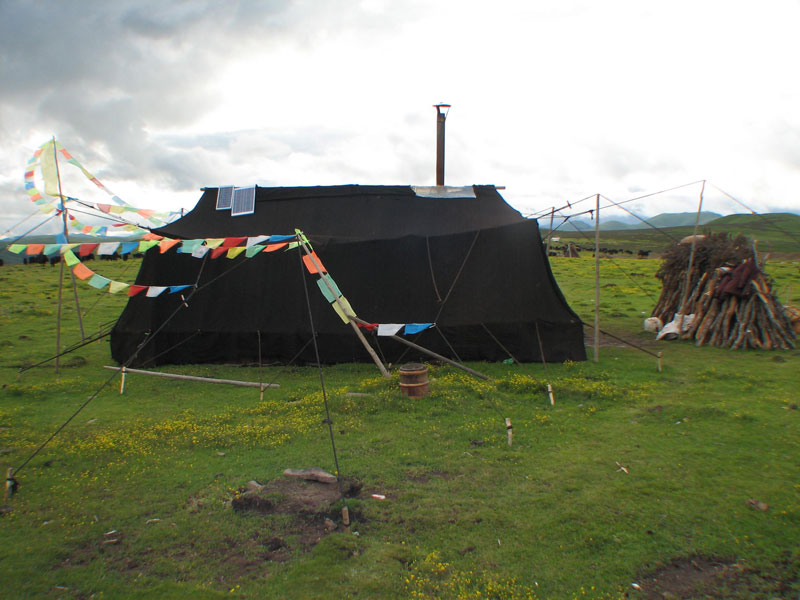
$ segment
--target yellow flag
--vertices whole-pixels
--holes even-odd
[[[111,281],[109,285],[109,293],[114,294],[124,290],[130,286],[124,282]]]
[[[356,316],[355,313],[350,304],[344,296],[338,297],[338,301],[331,303],[335,311],[343,321],[346,324],[350,322],[349,316]],[[344,312],[340,306],[340,302],[343,306]]]
[[[56,164],[54,142],[52,141],[44,145],[40,158],[41,169],[45,187],[44,194],[51,196],[60,197],[58,186],[58,176]]]

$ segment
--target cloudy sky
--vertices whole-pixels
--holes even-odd
[[[736,1],[516,0],[232,0],[84,0],[80,2],[0,0],[0,232],[34,212],[23,188],[23,166],[35,148],[54,136],[90,171],[131,205],[162,210],[193,207],[204,185],[435,184],[435,102],[452,103],[447,122],[447,184],[490,183],[505,187],[504,196],[514,206],[529,214],[599,193],[618,201],[704,179],[709,181],[704,207],[721,212],[745,212],[716,189],[722,189],[758,211],[800,211],[800,83],[796,63],[800,55],[799,0]],[[696,210],[700,184],[627,205],[642,215]],[[64,169],[66,194],[101,203],[108,199],[68,164]]]

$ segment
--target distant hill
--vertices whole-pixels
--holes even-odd
[[[694,226],[697,213],[664,213],[651,217],[644,218],[650,225],[633,216],[603,221],[601,213],[600,230],[605,231],[633,230],[644,229],[690,226]],[[585,231],[594,229],[595,223],[580,219],[575,219],[560,227],[559,230],[573,231],[578,230]],[[700,225],[704,225],[721,217],[718,213],[705,211],[700,213]],[[541,219],[540,228],[546,231],[549,227],[549,222],[544,222],[548,219]],[[554,229],[558,224],[554,222]]]
[[[716,233],[723,232],[733,235],[741,234],[756,240],[759,251],[766,252],[800,254],[800,215],[789,213],[769,213],[761,215],[742,214],[719,217],[700,225],[700,233]],[[694,220],[688,225],[658,228],[606,230],[601,233],[601,247],[623,249],[636,253],[639,249],[650,250],[655,253],[660,253],[669,246],[694,231]],[[582,249],[590,251],[594,248],[594,231],[577,230],[564,225],[554,233],[560,240],[559,244],[569,241],[576,244]],[[647,220],[655,225],[656,217]]]

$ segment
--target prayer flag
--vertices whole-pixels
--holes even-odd
[[[93,253],[96,248],[100,245],[96,243],[87,243],[85,244],[81,244],[79,248],[79,256],[84,257],[89,255]]]
[[[73,273],[80,279],[84,280],[94,275],[93,271],[80,262],[77,263],[79,264],[75,264],[73,268]]]
[[[227,249],[225,248],[215,248],[211,250],[211,259],[213,259],[217,258],[227,251]]]
[[[405,325],[404,335],[409,335],[418,333],[432,326],[434,323],[410,323]]]
[[[149,286],[137,285],[129,285],[128,296],[132,297],[147,289],[148,287]]]
[[[222,246],[224,248],[230,248],[239,246],[247,240],[247,237],[232,237],[224,239]]]
[[[246,247],[249,248],[253,246],[269,240],[270,236],[260,235],[261,236],[249,237],[247,238]]]
[[[192,287],[191,285],[174,285],[172,286],[168,286],[169,288],[169,293],[174,293],[179,292],[185,289]]]
[[[378,329],[377,336],[392,336],[397,334],[404,326],[404,324],[379,324]]]
[[[26,251],[26,255],[36,255],[41,254],[44,249],[44,244],[28,244]]]
[[[246,250],[245,246],[238,246],[236,247],[231,247],[227,249],[227,258],[231,260]]]
[[[160,249],[160,253],[162,254],[180,242],[180,240],[172,239],[162,239],[158,244]]]
[[[199,245],[191,252],[192,256],[196,258],[203,258],[210,249],[207,246]]]
[[[71,250],[67,250],[63,255],[64,260],[67,266],[71,267],[80,263],[80,261],[76,255]]]
[[[197,247],[203,243],[203,239],[194,239],[192,240],[186,240],[182,241],[181,246],[177,249],[178,253],[185,253],[192,254]]]
[[[146,293],[146,297],[157,297],[168,288],[165,286],[150,286]]]
[[[280,243],[270,244],[265,247],[264,252],[272,252],[280,249],[288,245],[288,244],[284,242],[285,243]]]
[[[16,254],[20,254],[22,251],[26,249],[27,245],[25,244],[11,244],[7,249],[11,252]]]
[[[155,240],[159,241],[164,239],[164,237],[151,232],[149,232],[144,235],[142,239],[147,240]]]
[[[113,255],[120,246],[120,242],[108,242],[99,244],[97,254],[102,256],[109,255]]]
[[[317,280],[317,284],[325,298],[330,302],[334,302],[336,298],[342,295],[341,292],[333,279],[328,275],[322,275],[320,279]]]
[[[149,240],[151,241],[143,241],[139,242],[139,246],[138,248],[139,252],[144,252],[156,245],[158,244],[158,242],[154,240]]]
[[[58,174],[53,145],[53,141],[46,143],[46,148],[43,148],[40,164],[41,166],[41,171],[45,186],[45,194],[51,196],[59,196]]]
[[[245,253],[247,258],[251,258],[257,254],[263,251],[265,247],[264,245],[255,244],[247,247]]]
[[[110,281],[109,288],[109,293],[115,294],[129,287],[126,283],[114,281]]]
[[[88,282],[89,285],[97,289],[101,289],[110,283],[111,280],[96,273],[95,273]]]
[[[139,242],[124,242],[121,244],[120,253],[121,255],[125,255],[130,253],[137,249],[139,245]]]
[[[339,316],[342,320],[346,324],[350,322],[349,316],[356,316],[350,304],[347,299],[342,295],[337,301],[332,304],[335,311]]]
[[[59,252],[62,245],[58,244],[49,244],[45,245],[43,252],[46,256],[50,256]]]
[[[215,249],[219,247],[225,240],[224,238],[209,238],[205,240],[206,244],[207,247],[211,249]]]
[[[272,243],[282,242],[297,238],[295,235],[269,235],[269,242]]]
[[[310,255],[307,254],[303,256],[303,261],[309,273],[313,274],[320,273],[326,273],[326,269],[319,258],[313,250]]]

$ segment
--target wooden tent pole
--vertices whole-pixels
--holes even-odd
[[[133,373],[153,376],[171,379],[202,382],[207,383],[224,384],[242,387],[254,387],[263,389],[270,388],[280,388],[280,384],[265,384],[261,382],[253,382],[213,378],[174,374],[123,367],[105,366],[103,368],[120,371],[124,375],[128,373]]]
[[[386,336],[425,354],[431,357],[451,365],[464,371],[478,378],[485,380],[490,380],[490,377],[465,366],[439,354],[427,349],[401,337],[396,335],[392,335],[390,336]],[[353,317],[355,321],[364,325],[370,325],[369,323],[357,317]]]
[[[324,277],[324,270],[318,262],[305,241],[298,235],[299,243],[320,275],[324,283],[328,288],[334,298],[342,313],[348,318],[348,322],[351,326],[360,341],[369,354],[373,361],[379,369],[381,373],[386,379],[390,379],[391,375],[386,369],[382,362],[375,352],[369,344],[355,321],[355,315],[351,315],[346,309],[339,296],[333,288],[329,281]]]
[[[703,179],[701,188],[698,209],[696,216],[694,231],[692,238],[690,253],[686,275],[686,281],[684,293],[679,309],[679,311],[682,315],[685,314],[686,305],[690,292],[691,275],[696,245],[696,241],[699,225],[699,221],[702,208],[704,191],[706,181]],[[682,333],[683,323],[682,325],[682,318],[679,327],[679,333]]]
[[[595,231],[595,304],[594,327],[594,362],[599,362],[599,336],[600,332],[599,321],[600,293],[599,250],[600,231],[599,227],[600,215],[600,196],[598,192],[596,196]]]
[[[53,144],[54,160],[56,171],[58,186],[59,196],[61,203],[63,223],[63,231],[66,242],[69,243],[68,228],[67,222],[68,214],[62,189],[56,144],[56,140],[53,136]],[[85,336],[78,296],[76,278],[73,271],[70,269],[73,292],[81,337],[81,341],[85,341]]]

